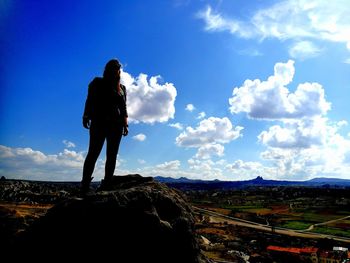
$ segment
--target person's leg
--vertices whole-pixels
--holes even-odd
[[[110,127],[110,128],[107,133],[107,137],[106,139],[107,143],[106,152],[105,178],[106,182],[107,181],[112,178],[115,170],[117,156],[119,149],[120,142],[122,137],[123,127],[119,125],[115,127]]]
[[[88,153],[85,160],[83,168],[82,184],[82,188],[83,190],[87,190],[89,188],[96,162],[102,149],[105,139],[105,135],[103,131],[103,129],[99,129],[99,127],[95,127],[93,125],[90,129],[90,133],[89,148]]]

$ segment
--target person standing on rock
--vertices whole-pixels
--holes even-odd
[[[111,59],[105,66],[103,77],[97,77],[92,80],[89,85],[87,98],[85,104],[83,119],[83,126],[89,130],[90,137],[88,153],[84,162],[81,189],[83,193],[88,192],[93,177],[92,176],[95,166],[97,160],[106,140],[106,157],[104,183],[112,179],[116,165],[116,161],[120,143],[122,136],[128,135],[127,95],[125,86],[120,83],[121,65],[117,59]]]

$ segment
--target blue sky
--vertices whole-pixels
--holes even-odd
[[[88,147],[88,131],[82,127],[81,120],[89,82],[96,76],[101,76],[106,62],[112,58],[118,58],[123,64],[122,80],[128,91],[128,107],[130,119],[130,134],[122,140],[115,174],[139,173],[145,176],[164,176],[206,179],[245,180],[261,176],[272,179],[304,180],[316,177],[350,178],[350,131],[349,127],[350,47],[350,6],[347,0],[325,1],[259,1],[205,1],[177,0],[167,1],[17,1],[3,0],[0,4],[0,85],[0,174],[10,178],[76,181],[81,179],[82,166]],[[103,149],[94,174],[97,181],[103,177],[105,154]]]

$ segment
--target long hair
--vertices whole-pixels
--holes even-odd
[[[106,63],[103,75],[104,78],[113,78],[113,77],[115,74],[116,70],[120,70],[121,66],[120,62],[116,59],[112,59]]]

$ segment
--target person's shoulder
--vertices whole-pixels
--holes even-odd
[[[89,84],[90,89],[91,88],[101,85],[103,81],[103,78],[99,77],[95,77]]]
[[[89,83],[92,84],[98,84],[103,82],[103,78],[101,77],[96,77]]]

